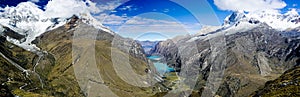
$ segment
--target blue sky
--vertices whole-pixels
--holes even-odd
[[[146,40],[149,39],[158,39],[157,36],[159,33],[161,36],[174,37],[180,35],[192,34],[196,33],[200,30],[202,25],[222,25],[224,18],[232,13],[234,9],[243,10],[249,12],[253,9],[267,9],[278,10],[284,13],[288,11],[292,8],[300,9],[299,5],[300,2],[296,0],[283,0],[285,1],[277,0],[242,0],[238,2],[233,2],[238,0],[175,0],[174,0],[132,0],[117,7],[113,12],[108,14],[122,17],[127,19],[120,19],[123,23],[111,23],[112,19],[106,19],[110,23],[102,22],[109,27],[123,36],[128,37],[134,38],[139,37],[144,35],[149,38],[142,38]],[[136,16],[147,19],[160,20],[165,20],[172,23],[167,23],[156,22],[148,23],[143,23],[144,25],[138,22],[145,19],[141,19],[131,18]],[[135,20],[136,25],[127,22],[131,20]],[[221,4],[224,2],[229,2],[234,5]],[[248,1],[252,2],[261,1],[257,3],[253,3],[243,2],[244,1]],[[147,33],[157,33],[151,37]],[[222,2],[220,4],[215,4],[216,1]],[[179,24],[175,24],[171,22],[177,22]],[[153,13],[155,14],[146,14],[144,13]],[[251,7],[244,6],[245,5],[249,5]],[[155,27],[160,25],[160,28]],[[236,6],[240,4],[242,6]],[[170,27],[164,27],[168,25]],[[231,8],[230,6],[235,6]],[[157,14],[154,13],[161,13]]]
[[[97,6],[101,11],[97,13],[93,13],[94,16],[106,26],[110,28],[114,31],[125,37],[136,38],[140,38],[144,36],[145,40],[151,39],[162,40],[166,38],[158,37],[159,34],[164,37],[173,37],[178,35],[193,34],[200,30],[202,25],[221,25],[225,17],[231,14],[233,10],[239,10],[252,11],[252,9],[262,9],[269,8],[273,10],[279,10],[284,13],[292,8],[300,9],[300,1],[296,0],[239,0],[237,3],[237,0],[171,0],[108,0],[90,0],[98,5]],[[0,0],[0,7],[11,6],[15,6],[19,3],[29,1],[27,0]],[[28,0],[40,6],[40,8],[44,10],[44,6],[47,4],[48,0]],[[156,33],[152,36],[148,33]]]
[[[169,5],[169,0],[131,0],[131,2],[128,2],[121,6],[131,5],[135,5],[139,7],[137,8],[143,7],[147,7],[138,10],[129,12],[130,11],[119,11],[115,14],[121,15],[123,13],[128,13],[128,15],[135,15],[146,11],[150,11],[153,9],[157,9],[159,13],[160,12],[166,11],[162,9],[171,9],[167,14],[175,17],[185,21],[192,21],[194,20],[189,13],[185,11],[179,6],[175,4],[173,4]],[[217,9],[219,8],[214,4],[214,0],[206,0],[213,9],[221,23],[225,17],[229,15],[232,11],[226,11]],[[15,6],[19,3],[21,2],[32,1],[36,1],[34,0],[0,0],[0,7],[11,6]],[[290,8],[295,8],[300,9],[300,1],[298,0],[283,0],[286,4],[287,2],[287,6],[280,11],[284,12],[286,11]],[[99,5],[101,5],[102,3],[113,2],[111,1],[122,2],[122,1],[122,0],[92,0],[90,1],[95,2]],[[38,5],[43,9],[43,5],[44,6],[47,4],[48,0],[37,0],[40,2],[34,2]],[[185,0],[186,2],[191,3],[195,3],[192,1],[202,1],[200,0],[189,0],[191,1]],[[178,9],[182,9],[183,10],[178,10]],[[204,9],[200,9],[198,10],[202,10]],[[128,1],[130,0],[126,0],[126,1]],[[174,9],[176,10],[171,10]]]

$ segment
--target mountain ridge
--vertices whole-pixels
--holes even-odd
[[[292,29],[300,26],[299,21],[300,17],[296,9],[291,9],[291,10],[283,14],[280,13],[276,11],[259,11],[246,13],[243,11],[236,11],[234,12],[230,15],[225,18],[223,25],[224,26],[238,25],[241,22],[247,22],[251,24],[265,23],[273,28],[277,30],[284,31],[282,30]]]
[[[203,93],[203,88],[214,89],[208,87],[215,87],[213,86],[219,82],[208,84],[202,82],[209,82],[209,76],[218,76],[216,75],[210,75],[211,68],[222,68],[220,67],[212,67],[214,62],[223,62],[225,59],[224,77],[221,77],[222,81],[219,89],[216,90],[215,95],[213,91],[211,95],[225,96],[230,97],[246,97],[256,90],[266,82],[276,78],[285,71],[299,64],[300,59],[298,50],[300,38],[298,27],[281,31],[271,26],[264,22],[251,22],[242,14],[232,14],[236,17],[240,17],[243,19],[237,19],[229,25],[225,25],[214,30],[205,30],[208,32],[201,32],[202,34],[187,36],[182,36],[180,40],[174,41],[170,39],[158,43],[152,51],[152,54],[159,54],[164,57],[169,66],[173,66],[178,69],[175,71],[181,71],[181,67],[191,66],[194,67],[198,67],[200,73],[197,85],[194,91],[199,93]],[[190,55],[190,59],[183,59],[179,49],[186,48],[195,43],[199,52]],[[225,42],[223,49],[226,54],[220,55],[214,55],[213,50],[216,49],[221,49],[215,47],[222,46],[221,44],[217,45],[223,38]],[[219,60],[212,60],[214,56],[220,57],[224,56],[226,57]],[[215,54],[219,54],[218,50]],[[187,74],[193,74],[192,72]]]
[[[37,37],[46,32],[50,30],[55,29],[69,22],[69,21],[72,16],[69,16],[68,18],[52,16],[47,16],[47,11],[45,11],[41,10],[38,6],[31,2],[22,2],[17,5],[18,6],[12,7],[5,7],[1,13],[0,11],[0,26],[7,27],[11,29],[12,31],[16,32],[21,35],[25,35],[25,37],[22,42],[18,40],[10,37],[8,37],[8,40],[13,43],[24,48],[24,49],[34,51],[39,50],[39,48],[35,46],[35,44],[30,43]],[[77,14],[72,14],[82,19],[82,22],[86,23],[86,24],[94,26],[95,28],[103,30],[112,34],[114,34],[114,32],[113,32],[106,27],[105,27],[98,21],[89,13],[79,13]]]

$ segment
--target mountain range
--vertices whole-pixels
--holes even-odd
[[[275,79],[285,71],[291,69],[300,64],[299,53],[300,38],[298,21],[299,17],[298,13],[294,13],[278,14],[265,12],[259,13],[245,13],[237,11],[225,18],[223,26],[206,26],[198,33],[194,35],[177,37],[173,39],[169,39],[158,43],[158,45],[150,51],[153,54],[159,54],[165,57],[168,65],[178,68],[178,71],[195,71],[182,73],[182,76],[187,80],[199,72],[198,78],[198,82],[194,89],[200,95],[212,96],[215,95],[229,97],[243,97],[248,96],[256,90],[264,85],[265,82]],[[263,91],[254,96],[268,96],[263,93],[268,91]],[[299,94],[286,94],[286,96],[295,96]],[[196,46],[196,51],[190,48]],[[190,51],[197,52],[195,53],[186,53]],[[196,66],[200,70],[194,70]]]
[[[165,87],[164,82],[160,82],[148,87],[141,87],[126,83],[122,77],[118,76],[120,73],[126,75],[125,78],[131,75],[124,71],[132,68],[136,74],[145,75],[153,75],[156,77],[145,77],[150,80],[144,81],[145,85],[156,81],[152,79],[162,79],[155,76],[157,73],[153,65],[146,57],[150,55],[159,55],[163,57],[168,66],[174,67],[175,71],[186,89],[182,91],[177,90],[179,87],[175,88],[171,95],[182,97],[183,96],[193,96],[191,97],[204,96],[240,97],[253,96],[257,97],[264,96],[299,96],[299,83],[298,78],[300,73],[298,69],[300,64],[300,17],[296,9],[283,14],[272,11],[264,11],[248,13],[241,11],[237,11],[226,17],[222,26],[205,26],[199,33],[191,35],[179,36],[163,41],[138,41],[128,38],[124,38],[116,33],[105,27],[90,14],[86,13],[79,13],[67,18],[59,17],[50,17],[43,11],[34,4],[29,2],[23,2],[14,7],[7,7],[0,14],[0,55],[0,64],[2,69],[0,70],[1,92],[0,96],[101,96],[107,97],[116,96],[127,97],[134,96],[138,97],[153,96],[160,97],[173,90]],[[74,41],[74,36],[80,36],[77,38],[85,41]],[[95,63],[84,62],[86,60],[94,60]],[[94,58],[88,58],[94,53]],[[129,59],[130,65],[125,64]],[[101,75],[100,79],[95,73]],[[119,71],[114,68],[119,66]],[[137,80],[129,80],[133,83]],[[106,89],[112,90],[109,93]],[[164,81],[168,84],[168,79]],[[128,59],[122,59],[124,56]]]

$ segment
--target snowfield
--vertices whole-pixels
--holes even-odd
[[[56,7],[54,3],[58,3],[53,1],[48,3],[50,4],[46,6],[46,10],[44,11],[38,7],[38,6],[31,2],[23,2],[14,7],[8,7],[8,6],[3,9],[3,12],[0,12],[0,26],[5,26],[22,35],[25,35],[26,37],[25,41],[20,41],[7,36],[7,40],[29,51],[34,51],[32,52],[39,50],[39,48],[35,46],[37,45],[31,43],[35,38],[39,36],[45,32],[59,27],[62,26],[67,23],[69,18],[75,15],[82,19],[83,22],[87,24],[91,25],[98,29],[114,34],[112,31],[105,27],[98,21],[94,18],[88,10],[83,10],[82,12],[74,11],[74,9],[64,10],[66,13],[62,15],[59,15],[55,14],[57,10],[63,10],[61,9],[54,8]],[[74,5],[83,6],[86,4],[82,2],[76,2],[78,3],[74,3]],[[54,6],[49,6],[52,5]]]

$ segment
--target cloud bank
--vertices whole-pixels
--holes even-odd
[[[248,12],[254,11],[265,10],[276,10],[281,9],[287,6],[287,5],[284,1],[280,0],[214,0],[214,3],[219,9],[224,10],[234,11],[241,10]]]
[[[35,3],[39,2],[39,0],[29,0],[30,2],[34,2]]]
[[[125,17],[114,15],[107,15],[105,19],[102,23],[119,34],[126,37],[130,37],[133,38],[138,36],[143,33],[150,32],[158,32],[163,33],[168,36],[170,37],[174,37],[178,35],[182,35],[191,34],[197,33],[201,28],[201,24],[199,23],[181,23],[172,18],[160,13],[148,13],[144,14],[132,17]],[[158,19],[148,18],[150,17],[159,17],[170,18],[166,20],[164,19]],[[103,15],[100,16],[95,18],[101,18],[105,16]]]
[[[80,13],[96,13],[100,12],[100,9],[95,5],[97,4],[92,2],[89,0],[84,1],[86,2],[79,0],[52,0],[48,2],[48,3],[45,7],[45,16],[53,17],[68,18],[75,14],[76,15],[78,15]]]
[[[31,2],[35,3],[40,2],[40,0],[28,0]]]

